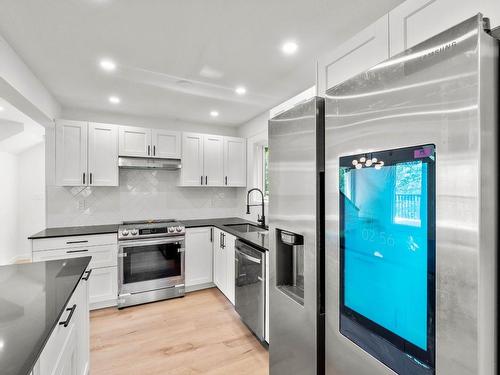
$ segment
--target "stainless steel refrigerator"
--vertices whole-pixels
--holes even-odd
[[[488,34],[488,21],[478,15],[390,59],[329,90],[326,96],[325,146],[326,284],[326,375],[431,374],[470,375],[496,374],[497,324],[497,232],[498,132],[499,42]]]
[[[315,98],[273,118],[269,123],[270,235],[270,375],[302,375],[307,374],[352,375],[426,374],[451,375],[495,374],[497,369],[497,243],[499,88],[499,42],[488,34],[488,21],[478,15],[338,85],[327,92],[323,111],[323,99]]]
[[[315,375],[323,372],[324,361],[318,359],[324,349],[324,316],[321,306],[323,295],[320,287],[321,269],[324,263],[321,256],[322,250],[321,220],[324,206],[320,204],[323,190],[324,162],[323,144],[324,116],[324,99],[315,97],[273,118],[269,123],[269,207],[270,279],[269,283],[270,303],[270,375]]]

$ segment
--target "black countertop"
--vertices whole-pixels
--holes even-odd
[[[214,226],[240,239],[244,242],[257,248],[262,251],[265,251],[269,249],[268,238],[268,232],[253,232],[245,233],[237,231],[229,225],[240,224],[247,224],[258,225],[254,222],[236,217],[230,217],[228,218],[201,219],[191,220],[181,220],[182,223],[188,228]]]
[[[62,314],[64,309],[77,286],[92,257],[83,257],[70,259],[0,266],[0,375],[28,375],[38,359],[46,343]]]
[[[187,228],[213,226],[229,233],[249,244],[255,246],[261,250],[268,250],[268,236],[260,232],[241,233],[226,225],[239,224],[250,224],[257,225],[256,223],[237,217],[229,217],[227,218],[214,218],[206,219],[180,220]],[[118,228],[120,224],[112,224],[110,225],[98,225],[88,226],[70,227],[48,228],[29,237],[29,239],[38,239],[59,237],[105,234],[118,232]]]
[[[97,225],[87,226],[67,227],[47,228],[27,238],[30,239],[38,239],[58,237],[78,236],[85,235],[93,235],[114,233],[118,233],[118,228],[120,224],[113,224],[109,225]]]

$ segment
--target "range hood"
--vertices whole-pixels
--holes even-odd
[[[153,158],[131,157],[120,157],[118,162],[119,168],[128,169],[151,169],[174,170],[179,170],[181,167],[181,159],[165,159]]]

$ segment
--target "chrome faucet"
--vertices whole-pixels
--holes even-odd
[[[264,208],[264,196],[263,191],[257,188],[253,188],[247,191],[247,210],[246,214],[250,214],[250,207],[255,206],[261,206],[262,214],[261,216],[258,215],[257,223],[258,222],[260,223],[262,227],[266,227],[265,217]],[[254,191],[256,191],[260,192],[261,196],[262,199],[260,204],[250,204],[249,201],[250,193]]]

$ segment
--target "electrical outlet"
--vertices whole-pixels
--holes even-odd
[[[84,209],[85,211],[85,205],[86,207],[85,200],[78,200],[78,209],[83,211]]]

